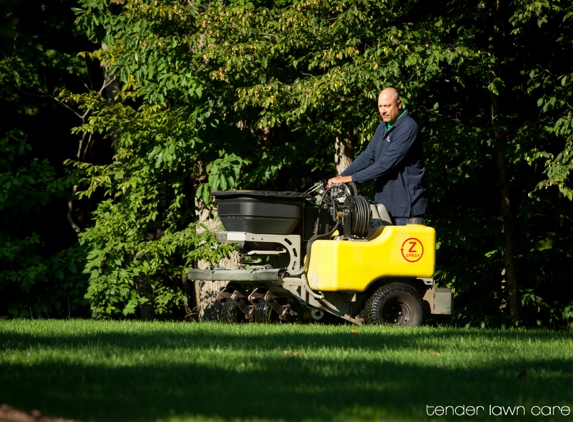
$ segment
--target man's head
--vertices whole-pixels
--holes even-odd
[[[379,112],[384,122],[389,123],[393,125],[403,111],[402,104],[396,89],[389,87],[381,91],[378,98],[378,106]]]

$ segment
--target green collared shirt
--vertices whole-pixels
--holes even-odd
[[[394,125],[387,123],[387,132],[389,132],[392,128],[393,130]],[[405,114],[407,110],[405,108],[404,110],[396,120],[396,122]]]

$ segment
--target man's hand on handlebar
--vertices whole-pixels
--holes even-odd
[[[352,176],[337,176],[333,178],[332,178],[327,181],[326,188],[330,188],[333,184],[344,184],[352,182]]]

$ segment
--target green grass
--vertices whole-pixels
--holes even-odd
[[[573,416],[573,334],[569,332],[435,328],[427,327],[402,329],[371,326],[366,327],[311,325],[226,325],[211,323],[169,323],[21,320],[0,322],[0,401],[25,410],[37,409],[45,414],[89,421],[222,421],[233,420],[320,421],[515,420],[571,420]],[[485,406],[476,416],[429,417],[425,405],[458,406]],[[570,417],[530,415],[532,406],[566,406],[572,411]],[[502,418],[488,415],[488,406],[524,406],[526,415]]]

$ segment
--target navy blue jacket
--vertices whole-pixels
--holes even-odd
[[[352,175],[353,182],[360,183],[375,179],[375,201],[384,204],[392,217],[407,217],[424,215],[427,207],[427,192],[422,180],[425,172],[423,157],[422,141],[419,126],[406,112],[396,122],[389,132],[385,122],[380,124],[368,146],[341,175],[345,176]]]

